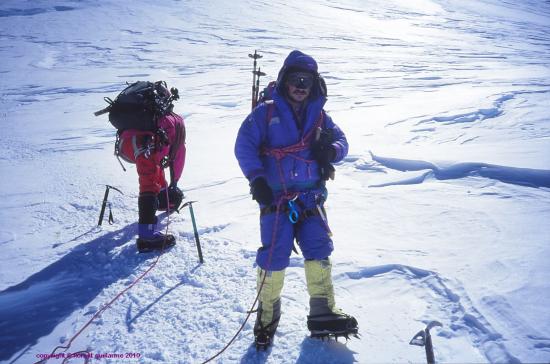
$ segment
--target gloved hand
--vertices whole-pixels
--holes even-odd
[[[324,145],[320,143],[313,143],[311,148],[313,156],[320,164],[324,164],[333,162],[336,157],[336,152],[335,148],[331,145]]]
[[[327,162],[326,164],[320,164],[319,167],[319,171],[321,179],[325,181],[328,181],[329,179],[334,180],[335,176],[335,169],[333,165]]]
[[[311,151],[314,158],[318,163],[323,165],[334,161],[336,157],[336,149],[332,146],[333,138],[333,134],[332,130],[322,130],[318,129],[318,134],[315,141],[312,142],[311,147]]]
[[[274,199],[273,191],[268,184],[265,178],[259,177],[252,182],[250,186],[251,188],[250,193],[252,194],[252,198],[258,202],[265,205],[270,205],[273,203]]]
[[[175,211],[178,209],[184,197],[183,191],[176,186],[168,186],[168,197],[170,204],[170,212]],[[158,198],[158,210],[163,211],[168,211],[168,203],[166,193],[166,188],[160,191]]]
[[[320,178],[323,180],[334,179],[335,169],[331,163],[336,159],[336,149],[332,144],[333,138],[333,134],[332,130],[323,130],[319,129],[318,134],[315,141],[312,142],[311,149],[313,157],[318,163]]]

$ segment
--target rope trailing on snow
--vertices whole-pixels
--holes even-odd
[[[308,148],[313,134],[311,133],[317,129],[313,127],[313,130],[309,133],[300,142],[293,145],[281,148],[263,149],[262,154],[274,157],[277,163],[280,178],[284,193],[278,200],[276,206],[276,215],[271,240],[271,244],[268,256],[265,272],[252,305],[239,329],[237,331],[225,346],[213,356],[201,363],[205,364],[210,362],[219,356],[232,345],[244,328],[252,313],[255,312],[255,306],[258,301],[266,279],[268,271],[270,267],[274,248],[276,240],[276,234],[279,223],[279,216],[281,211],[281,207],[284,201],[288,201],[295,200],[299,195],[299,193],[289,194],[287,188],[282,170],[281,161],[285,156],[290,156],[308,163],[313,162],[299,157],[293,154]],[[317,122],[317,126],[322,124],[323,116],[322,112]]]
[[[158,262],[165,251],[165,246],[167,238],[168,230],[170,223],[170,216],[171,214],[169,201],[168,188],[166,188],[167,208],[167,220],[165,238],[161,250],[153,263],[127,287],[121,291],[110,301],[94,314],[82,327],[76,334],[72,336],[67,345],[60,345],[54,348],[50,355],[49,355],[44,359],[34,363],[35,364],[45,364],[47,361],[55,356],[58,349],[64,349],[65,352],[70,348],[72,344],[80,335],[84,331],[91,325],[91,323],[109,308],[122,296],[128,291],[136,285],[148,274],[155,268]],[[85,358],[85,364],[89,363],[90,354],[89,350],[83,350],[72,354],[82,354]],[[71,358],[67,357],[61,362],[64,364]]]
[[[267,276],[267,268],[260,285],[256,296],[251,307],[246,316],[242,324],[238,330],[225,346],[213,356],[201,363],[205,364],[210,362],[219,356],[229,348],[233,343],[244,328],[250,317],[253,312],[255,312],[254,308],[258,301]],[[272,234],[272,242],[269,253],[268,258],[267,267],[269,268],[271,262],[276,235],[279,217],[279,213],[281,210],[281,206],[285,196],[282,196],[277,203],[276,217]]]
[[[289,194],[284,180],[284,175],[282,171],[281,161],[284,157],[289,156],[307,163],[313,162],[299,157],[293,154],[308,148],[311,142],[313,135],[317,128],[321,126],[323,121],[323,115],[322,111],[313,129],[298,143],[293,145],[281,148],[263,149],[262,154],[268,155],[274,157],[277,163],[280,178],[284,193],[277,202],[276,207],[276,215],[273,229],[270,249],[264,276],[260,285],[256,296],[250,309],[241,326],[225,346],[213,356],[204,361],[202,364],[210,362],[219,356],[232,345],[244,328],[254,310],[264,285],[271,262],[276,239],[276,234],[279,222],[279,217],[283,201],[288,200],[294,200],[299,194],[297,193]],[[98,317],[109,308],[112,304],[144,278],[148,273],[154,269],[164,252],[164,245],[158,256],[148,269],[144,272],[126,288],[118,293],[114,298],[94,314],[90,319],[69,341],[67,345],[63,346],[57,346],[48,357],[52,357],[58,349],[63,349],[68,350],[71,346],[74,340]],[[166,189],[168,208],[168,218],[166,228],[166,234],[168,233],[169,221],[170,215],[168,189]],[[45,364],[49,359],[47,358],[34,364]],[[83,354],[89,353],[89,351],[79,351]],[[65,364],[68,357],[61,363]],[[87,357],[85,363],[89,362]]]

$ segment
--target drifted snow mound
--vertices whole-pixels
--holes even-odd
[[[501,181],[507,183],[532,187],[550,187],[550,170],[511,167],[477,162],[466,162],[451,164],[447,166],[441,167],[431,162],[418,160],[412,160],[377,156],[371,153],[372,160],[388,168],[401,171],[427,171],[423,174],[410,179],[400,181],[374,185],[371,187],[382,187],[390,185],[422,183],[427,177],[433,177],[439,180],[457,179],[472,176],[478,176]]]

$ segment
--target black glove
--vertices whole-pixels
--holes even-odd
[[[317,140],[312,143],[311,147],[311,151],[314,159],[318,162],[320,178],[325,181],[329,179],[334,179],[335,169],[331,162],[335,161],[336,155],[336,150],[334,146],[332,146],[333,136],[332,130],[322,130]]]
[[[330,180],[328,179],[334,180],[335,176],[335,170],[334,166],[330,163],[325,163],[327,164],[319,164],[319,173],[322,180],[326,181]]]
[[[274,198],[273,192],[264,177],[259,177],[252,182],[250,186],[251,188],[250,193],[252,194],[252,198],[258,202],[265,205],[270,205],[274,202]]]
[[[336,157],[336,152],[335,148],[331,145],[324,145],[320,143],[313,143],[312,148],[312,153],[315,160],[321,164],[325,164],[333,162]]]
[[[168,186],[168,197],[170,204],[170,211],[177,211],[184,197],[183,191],[176,186]],[[166,193],[166,188],[160,191],[158,198],[158,210],[164,211],[168,210],[168,203]]]
[[[322,130],[317,140],[313,141],[311,148],[312,154],[314,158],[319,164],[324,165],[330,163],[334,161],[336,157],[336,149],[332,146],[333,138],[333,133],[331,129],[327,130]]]

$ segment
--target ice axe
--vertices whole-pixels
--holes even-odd
[[[256,70],[257,63],[257,59],[264,57],[258,53],[255,49],[254,54],[248,54],[248,56],[254,60],[253,63],[253,68],[252,95],[252,109],[254,109],[256,105],[257,101],[257,97],[258,91],[256,88],[256,76],[258,76],[258,82],[259,80],[259,75],[256,74],[260,72],[260,69]]]
[[[109,193],[110,189],[112,189],[124,195],[122,191],[115,187],[106,184],[106,188],[102,205],[98,222],[98,226],[101,226],[103,221],[106,205],[107,207]],[[109,224],[112,224],[114,220],[113,219],[112,210],[111,212],[110,203],[109,205],[109,221],[108,219]]]
[[[430,329],[437,326],[442,327],[441,323],[437,321],[432,321],[428,323],[425,329],[420,331],[413,337],[409,343],[410,345],[423,346],[425,347],[426,356],[428,364],[435,364],[432,341],[430,333]]]
[[[199,258],[200,264],[204,263],[201,246],[200,243],[198,231],[196,225],[196,224],[193,207],[192,204],[198,201],[188,201],[181,206],[180,209],[182,209],[187,206],[189,206],[189,209],[193,227],[195,240]]]
[[[254,72],[254,73],[256,77],[255,94],[254,97],[254,108],[258,103],[259,97],[259,93],[260,77],[262,76],[266,76],[266,73],[262,72],[260,66],[257,71]]]

